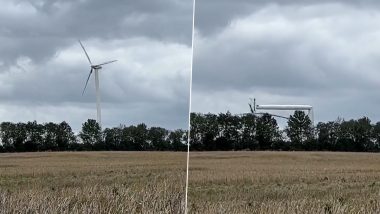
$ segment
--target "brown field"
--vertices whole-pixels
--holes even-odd
[[[380,213],[380,154],[350,153],[308,152],[191,152],[190,157],[190,165],[189,208],[190,213],[312,213]]]
[[[350,153],[306,152],[190,152],[190,163],[189,213],[380,213],[380,154]],[[0,154],[0,213],[184,213],[186,153],[163,152],[61,152],[59,153],[34,153]]]
[[[0,154],[0,213],[184,213],[185,174],[186,166],[186,153],[164,152],[65,152],[50,153],[40,153]]]

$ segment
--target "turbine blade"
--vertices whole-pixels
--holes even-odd
[[[279,115],[275,114],[266,113],[260,112],[254,114],[258,115],[262,115],[267,114],[274,117],[277,117],[285,119],[289,119],[289,117]]]
[[[117,61],[118,60],[114,60],[106,62],[96,65],[99,66],[112,63]]]
[[[249,102],[248,106],[249,105],[251,113],[254,114],[255,113],[253,109],[251,104]]]
[[[90,72],[86,81],[85,86],[83,90],[82,95],[82,97],[84,93],[88,83],[90,77],[92,73],[93,69],[91,68]]]
[[[90,64],[91,66],[92,64],[92,63],[89,56],[84,47],[80,40],[78,40],[87,58]]]

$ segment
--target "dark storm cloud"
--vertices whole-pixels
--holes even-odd
[[[193,111],[217,112],[230,110],[235,113],[249,112],[247,103],[249,97],[256,97],[261,104],[309,104],[314,106],[317,120],[332,120],[338,117],[353,118],[365,115],[380,121],[380,116],[377,112],[380,101],[375,92],[380,82],[380,47],[380,32],[377,28],[380,24],[380,9],[378,3],[371,1],[297,1],[237,1],[231,2],[223,1],[219,4],[215,1],[198,1],[197,31],[195,43],[195,54],[193,76]],[[215,14],[223,17],[222,19],[215,18]]]
[[[102,98],[103,121],[106,126],[113,126],[123,123],[132,124],[144,122],[150,125],[157,125],[169,128],[187,128],[191,47],[192,2],[183,0],[143,1],[111,1],[91,0],[69,1],[48,0],[28,1],[15,0],[2,2],[0,10],[0,88],[0,114],[2,121],[7,120],[16,121],[37,120],[41,122],[67,120],[77,130],[85,119],[95,117],[95,98],[93,76],[90,80],[86,93],[82,97],[81,92],[89,71],[89,65],[76,39],[81,39],[94,63],[100,63],[109,60],[118,59],[116,63],[105,66],[100,73],[100,83]]]
[[[313,0],[256,0],[238,0],[234,1],[230,0],[204,0],[202,1],[197,1],[195,15],[196,13],[196,27],[200,33],[205,34],[209,34],[216,33],[221,30],[233,20],[240,17],[248,15],[257,11],[268,5],[273,4],[281,6],[310,6],[324,4],[338,3],[342,3],[361,8],[367,8],[379,7],[379,1],[373,0],[321,0],[317,1]]]
[[[191,27],[189,28],[188,23],[191,23],[192,15],[192,10],[191,3],[181,0],[147,1],[149,0],[135,1],[131,0],[127,1],[105,1],[99,0],[77,1],[47,1],[5,1],[3,9],[0,9],[0,33],[2,41],[0,45],[1,52],[0,54],[1,60],[5,64],[13,63],[16,58],[22,56],[26,56],[38,61],[45,60],[57,51],[63,46],[71,44],[78,39],[101,38],[105,40],[110,40],[136,36],[142,36],[165,41],[185,43],[189,45],[191,41]]]

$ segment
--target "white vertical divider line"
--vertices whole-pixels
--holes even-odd
[[[188,196],[189,176],[189,166],[190,146],[190,140],[191,118],[192,92],[192,76],[193,72],[194,52],[194,45],[195,25],[195,0],[193,0],[193,6],[192,35],[191,59],[190,72],[190,85],[189,90],[190,88],[189,95],[189,105],[188,124],[188,128],[187,147],[187,158],[186,173],[186,177],[185,196],[185,214],[189,213],[188,212]]]

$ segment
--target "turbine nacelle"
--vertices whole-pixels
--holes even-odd
[[[102,69],[102,67],[98,65],[92,65],[91,68],[94,69]]]

